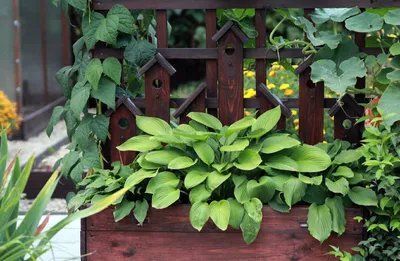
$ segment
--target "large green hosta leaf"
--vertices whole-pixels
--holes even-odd
[[[392,82],[387,88],[380,100],[378,106],[379,109],[383,114],[385,116],[389,114],[393,114],[391,117],[385,118],[385,122],[390,126],[394,124],[396,122],[400,120],[400,108],[398,105],[398,103],[400,99],[400,82]]]
[[[213,221],[218,228],[224,231],[227,229],[229,223],[230,215],[230,203],[226,200],[222,200],[220,201],[215,201],[211,202],[210,207],[210,216]]]
[[[203,228],[204,224],[208,221],[210,214],[210,208],[207,202],[197,202],[191,207],[190,212],[190,221],[193,227],[199,231]]]
[[[378,205],[378,201],[377,196],[373,190],[358,186],[353,188],[349,191],[348,195],[351,200],[356,204],[362,206],[376,206]]]
[[[180,195],[180,190],[173,186],[162,186],[157,189],[154,193],[152,197],[152,206],[157,209],[163,209],[168,207],[174,203],[179,199]]]
[[[347,88],[355,85],[357,81],[357,77],[364,77],[367,71],[364,64],[362,60],[357,57],[353,57],[348,60],[342,62],[339,67],[342,73],[338,73],[335,62],[331,60],[319,60],[313,63],[311,67],[312,69],[311,78],[314,83],[324,81],[326,86],[332,90],[341,94],[345,92]]]
[[[205,141],[199,141],[194,143],[193,142],[193,147],[196,153],[199,157],[205,164],[210,165],[214,162],[214,150],[210,147],[212,146],[208,145]]]
[[[151,117],[141,116],[137,116],[136,119],[137,126],[143,131],[146,133],[153,135],[167,135],[172,134],[172,130],[169,124],[166,122],[160,119]]]
[[[363,13],[348,19],[345,23],[346,28],[351,31],[363,33],[369,33],[381,30],[383,26],[384,21],[382,17],[376,14],[373,14],[369,12],[363,12]]]
[[[262,143],[262,147],[261,152],[267,154],[275,153],[284,149],[291,148],[301,144],[298,140],[289,137],[281,136],[274,136],[269,138],[268,138]]]
[[[151,136],[144,135],[140,135],[131,138],[125,142],[121,145],[117,147],[118,150],[123,151],[136,151],[141,152],[150,151],[154,149],[158,148],[162,145],[159,141],[151,139]]]
[[[155,177],[151,178],[151,179],[148,184],[146,189],[146,193],[151,194],[155,193],[156,190],[161,187],[166,186],[170,186],[177,187],[180,181],[179,179],[174,173],[170,172],[159,172]]]
[[[239,229],[245,213],[244,206],[241,204],[236,200],[232,198],[229,198],[228,201],[230,204],[230,212],[229,225],[234,228],[237,229]]]
[[[307,224],[311,235],[322,243],[324,241],[330,236],[332,229],[332,216],[329,207],[326,205],[320,205],[313,203],[309,208]]]
[[[269,110],[258,117],[256,121],[252,126],[251,130],[254,132],[260,130],[262,131],[259,132],[264,134],[268,132],[275,127],[281,117],[281,110],[280,106],[278,106],[273,109]]]
[[[284,195],[285,201],[289,207],[301,201],[304,196],[306,192],[307,186],[308,185],[304,183],[299,179],[295,177],[291,177],[289,180],[284,183],[283,188]]]
[[[355,8],[316,8],[314,12],[310,15],[312,20],[315,24],[321,24],[326,22],[330,20],[332,21],[341,23],[342,22],[348,18],[352,16],[360,13],[360,9],[357,7],[353,7]]]
[[[249,213],[245,213],[241,224],[240,225],[241,231],[242,229],[242,234],[244,239],[247,244],[250,244],[256,239],[262,223],[254,221],[248,214]]]
[[[240,153],[238,159],[238,164],[237,162],[233,163],[236,168],[243,170],[252,170],[258,167],[262,161],[262,160],[259,154],[253,150],[247,149]]]
[[[331,160],[329,156],[326,152],[319,148],[314,146],[306,145],[298,146],[290,149],[292,153],[290,157],[297,163],[299,172],[318,172],[326,170],[331,164]]]
[[[338,235],[342,235],[345,232],[346,220],[345,210],[342,198],[338,196],[337,196],[333,198],[326,198],[325,203],[329,208],[332,216],[333,221],[332,226],[333,231],[337,233]]]
[[[250,197],[253,198],[255,197],[261,200],[263,203],[267,203],[268,201],[272,199],[275,193],[275,185],[273,181],[270,177],[266,176],[262,176],[258,182],[255,180],[250,180],[247,184],[247,190],[249,194]]]
[[[209,114],[205,113],[196,112],[192,112],[188,114],[188,117],[202,124],[215,130],[220,130],[222,127],[222,125],[220,121],[215,117]]]

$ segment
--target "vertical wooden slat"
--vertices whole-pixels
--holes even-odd
[[[168,25],[167,16],[167,10],[157,10],[156,13],[156,18],[157,24],[156,31],[158,46],[160,48],[167,48],[168,46],[168,34],[167,23]]]
[[[22,87],[22,80],[21,75],[22,71],[21,62],[21,48],[20,31],[20,27],[19,4],[19,0],[13,0],[13,10],[14,32],[14,66],[15,87],[17,107],[17,113],[21,113],[22,99],[21,93]]]
[[[308,68],[302,72],[299,78],[299,100],[300,98],[299,107],[299,136],[305,143],[313,145],[323,141],[324,115],[324,85],[319,83],[315,84],[311,81],[310,76],[311,69]],[[312,11],[312,9],[306,9],[305,12],[306,18]]]
[[[215,98],[218,94],[217,79],[218,75],[217,66],[217,60],[206,60],[206,69],[207,97],[211,98]],[[211,39],[217,31],[217,23],[216,10],[206,10],[206,48],[216,48],[216,43]],[[219,111],[216,109],[208,109],[208,113],[212,115],[217,116]]]
[[[62,37],[63,45],[62,49],[63,51],[62,62],[63,60],[63,66],[67,66],[70,65],[71,61],[70,56],[70,45],[71,47],[70,38],[70,27],[68,19],[64,13],[64,12],[60,10],[61,22]]]
[[[266,9],[256,9],[255,16],[255,26],[258,33],[256,40],[256,48],[266,48]],[[260,84],[266,84],[266,77],[267,79],[266,70],[267,70],[266,65],[266,59],[256,59],[256,84],[257,88]],[[265,97],[260,91],[257,91],[257,97],[260,101],[260,106],[259,113],[262,114],[268,110],[272,109],[273,106]]]
[[[229,125],[244,117],[244,112],[243,101],[244,97],[243,90],[243,83],[244,79],[243,72],[243,42],[237,37],[233,31],[230,30],[224,34],[218,42],[218,74],[219,90],[218,94],[219,106],[219,120],[225,125]]]

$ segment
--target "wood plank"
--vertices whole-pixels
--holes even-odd
[[[112,213],[113,209],[109,208],[93,216],[87,218],[87,229],[89,232],[94,231],[110,231],[121,232],[125,231],[138,232],[174,232],[199,233],[190,225],[189,214],[190,206],[185,204],[180,204],[162,210],[150,209],[148,217],[145,222],[144,226],[137,226],[132,214],[128,217],[116,223]],[[302,206],[296,206],[292,208],[290,214],[277,212],[273,210],[268,206],[264,206],[263,211],[263,216],[262,229],[264,233],[270,233],[281,234],[290,233],[309,234],[308,230],[300,225],[306,224],[308,212],[308,207]],[[347,234],[362,234],[362,225],[352,218],[356,216],[362,216],[362,209],[356,208],[346,208],[347,224]],[[222,232],[210,221],[202,228],[202,233],[217,233]],[[238,230],[229,228],[223,233],[242,233]]]
[[[323,83],[319,83],[315,84],[310,80],[311,69],[307,68],[300,74],[299,81],[299,97],[300,101],[299,108],[299,135],[302,140],[307,144],[313,145],[323,141],[324,117],[324,87]],[[305,9],[305,14],[308,19],[310,14],[313,10],[309,9]]]
[[[36,171],[32,171],[30,175],[26,186],[24,190],[27,199],[35,199],[53,173],[54,172]],[[69,192],[75,192],[76,190],[74,182],[70,179],[62,177],[59,182],[51,198],[65,199]]]
[[[110,10],[114,5],[119,4],[125,5],[128,9],[208,9],[239,8],[254,8],[258,9],[275,8],[340,8],[357,6],[361,8],[395,7],[400,7],[400,2],[391,0],[382,0],[378,1],[364,0],[341,0],[331,1],[309,0],[282,0],[278,1],[272,0],[249,0],[245,1],[241,0],[172,0],[134,0],[93,0],[93,10]]]
[[[259,91],[259,88],[257,88],[261,84],[266,84],[267,74],[266,75],[267,70],[266,65],[266,59],[256,59],[256,78],[257,97],[260,101],[260,105],[259,114],[261,114],[273,108],[272,103],[268,101],[263,93]],[[255,26],[258,33],[256,40],[256,48],[266,48],[266,9],[257,9],[255,15]]]
[[[218,87],[219,118],[223,125],[230,125],[244,117],[244,106],[243,99],[244,95],[243,90],[244,79],[243,72],[243,44],[233,31],[229,30],[218,42],[218,82],[219,86]]]
[[[167,27],[168,23],[167,18],[167,11],[165,10],[157,10],[156,15],[157,24],[156,28],[157,44],[159,48],[167,48],[168,46],[168,31]]]
[[[210,59],[206,61],[206,85],[207,83],[206,96],[208,98],[216,98],[218,94],[217,77],[218,79],[218,69],[217,60],[211,60],[211,58],[207,58]],[[211,50],[212,47],[215,50],[216,58],[218,57],[218,52],[216,47],[216,43],[211,39],[217,31],[217,23],[216,10],[206,10],[206,44],[207,50]],[[213,109],[210,108],[206,111],[210,114],[214,116],[218,116],[218,112],[217,108]]]
[[[299,98],[281,98],[283,104],[289,108],[299,108]],[[260,101],[256,98],[245,98],[244,101],[244,108],[260,108]],[[170,108],[178,108],[185,102],[186,98],[171,98],[169,103]],[[218,109],[218,98],[206,98],[206,108],[210,109]],[[139,109],[146,109],[145,98],[134,98],[133,101]],[[323,104],[324,108],[331,108],[336,102],[336,98],[325,98]]]

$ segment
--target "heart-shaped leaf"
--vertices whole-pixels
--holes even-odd
[[[237,229],[239,229],[245,213],[244,206],[237,201],[236,199],[230,198],[229,197],[228,201],[230,205],[230,212],[229,225],[234,228]]]
[[[210,207],[210,216],[213,221],[218,228],[224,231],[227,229],[229,223],[230,215],[230,205],[228,201],[226,200],[223,200],[219,201],[215,201],[211,202]]]
[[[349,184],[347,180],[347,179],[343,178],[343,177],[336,181],[333,181],[326,177],[325,184],[329,190],[335,193],[339,193],[346,196],[349,191]]]
[[[324,241],[330,236],[332,229],[332,218],[329,207],[325,205],[318,205],[314,202],[309,208],[307,224],[308,224],[308,229],[311,235],[322,243]]]
[[[298,146],[290,149],[292,153],[290,157],[297,163],[299,172],[318,172],[326,170],[331,164],[331,160],[328,154],[321,149],[317,147],[308,145],[304,145],[302,146]]]
[[[204,225],[208,220],[210,215],[210,208],[207,202],[197,202],[191,207],[190,212],[190,221],[192,225],[196,230],[201,231]]]
[[[253,150],[250,150],[248,149],[241,152],[238,157],[238,164],[237,162],[233,163],[236,168],[243,170],[252,170],[258,167],[262,161],[262,160],[259,154]]]
[[[244,203],[244,207],[246,211],[250,218],[252,218],[255,222],[260,223],[261,223],[263,215],[262,214],[262,209],[263,205],[261,201],[257,198],[252,198],[251,200]]]
[[[301,180],[297,178],[292,176],[289,180],[285,182],[283,186],[283,190],[285,201],[287,205],[291,206],[301,201],[304,196],[306,192],[307,186],[307,184],[303,183]]]
[[[180,195],[180,190],[173,186],[162,186],[157,189],[154,193],[152,197],[152,206],[157,209],[163,209],[168,207],[174,203],[179,199]]]
[[[214,151],[211,147],[210,145],[203,141],[201,141],[193,143],[193,147],[196,153],[199,157],[205,164],[210,165],[214,162]]]
[[[215,189],[218,187],[228,179],[231,175],[230,173],[228,174],[222,174],[216,171],[212,171],[207,178],[207,183],[206,181],[207,187],[210,191],[216,190]]]
[[[342,198],[338,196],[337,196],[333,198],[326,198],[325,203],[328,207],[332,216],[332,230],[338,234],[339,236],[343,234],[345,232],[346,220],[345,210]]]
[[[186,176],[184,182],[185,187],[188,189],[190,189],[200,184],[205,180],[206,180],[210,173],[208,172],[193,170],[194,171],[190,171]]]
[[[339,166],[336,171],[336,172],[332,174],[333,176],[340,177],[350,178],[354,177],[354,173],[353,172],[349,167],[345,166]]]
[[[195,202],[205,201],[209,199],[211,195],[211,192],[207,189],[205,184],[200,184],[191,190],[189,194],[189,200],[191,203],[192,204],[197,203]]]
[[[364,12],[360,14],[352,17],[346,20],[345,25],[348,30],[356,32],[365,33],[369,33],[381,30],[383,26],[384,21],[382,17],[377,14],[375,14],[368,12]]]
[[[247,190],[251,198],[256,198],[260,199],[263,203],[266,203],[272,199],[275,193],[275,185],[273,181],[270,177],[266,176],[264,176],[260,178],[259,183],[255,180],[250,180],[247,184]]]
[[[146,189],[146,193],[151,194],[155,193],[155,191],[159,188],[163,186],[168,186],[177,187],[180,181],[179,179],[174,173],[170,172],[159,172],[156,177],[151,178],[151,179],[148,184]]]

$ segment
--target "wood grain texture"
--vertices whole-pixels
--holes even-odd
[[[116,161],[120,161],[125,164],[130,164],[134,159],[137,153],[133,152],[121,152],[116,148],[127,140],[136,135],[136,118],[128,108],[122,103],[117,109],[117,111],[111,115],[110,120],[110,131],[111,139],[109,142],[111,153],[111,160],[112,162]],[[127,128],[121,128],[119,125],[120,120],[124,120],[125,119],[129,124]]]
[[[243,44],[241,41],[232,30],[230,30],[222,36],[218,42],[218,82],[219,118],[223,125],[229,125],[244,117],[244,105],[243,100],[244,96],[243,91],[244,78],[243,73]]]
[[[362,209],[347,209],[347,229],[345,234],[339,238],[335,235],[322,245],[310,236],[307,228],[301,228],[300,224],[306,223],[308,207],[294,207],[290,214],[277,213],[268,207],[263,208],[263,220],[261,230],[256,241],[247,246],[242,239],[241,231],[229,228],[226,232],[220,231],[209,221],[200,233],[191,227],[189,220],[189,205],[176,205],[164,210],[151,210],[144,226],[140,227],[135,224],[132,215],[116,224],[113,219],[112,210],[108,209],[87,219],[87,251],[94,254],[88,257],[88,260],[96,260],[100,257],[106,261],[111,260],[115,261],[130,260],[275,260],[279,261],[290,260],[336,260],[324,254],[330,250],[329,243],[347,250],[355,246],[362,237],[362,226],[353,220],[353,216],[362,215]]]
[[[147,71],[145,75],[145,92],[146,116],[154,117],[158,117],[168,122],[169,122],[170,118],[170,113],[169,109],[170,101],[170,77],[168,73],[164,70],[160,64],[155,64],[152,68]],[[158,80],[161,84],[161,88],[156,88],[154,85],[154,80]]]
[[[156,18],[157,24],[156,28],[157,44],[159,48],[167,48],[168,46],[168,31],[167,27],[168,23],[167,18],[167,10],[157,10],[156,13]]]
[[[393,7],[400,7],[400,2],[393,0],[381,0],[377,1],[365,0],[341,0],[331,1],[309,0],[282,0],[278,1],[272,0],[249,0],[245,1],[241,0],[170,0],[134,0],[93,0],[93,6],[94,10],[109,10],[116,4],[121,4],[130,9],[205,9],[240,8],[254,8],[258,9],[275,8],[340,8],[357,6],[361,8]]]
[[[206,97],[211,98],[216,98],[218,95],[218,85],[217,87],[218,69],[217,60],[212,60],[210,59],[206,61],[206,85],[207,83]],[[218,52],[216,47],[216,43],[212,40],[212,36],[213,37],[217,31],[217,23],[216,10],[206,10],[206,48],[212,48],[216,51],[215,54],[216,54],[215,58],[219,57],[218,56]],[[208,109],[207,112],[214,116],[218,116],[218,109],[217,108],[213,109]]]

